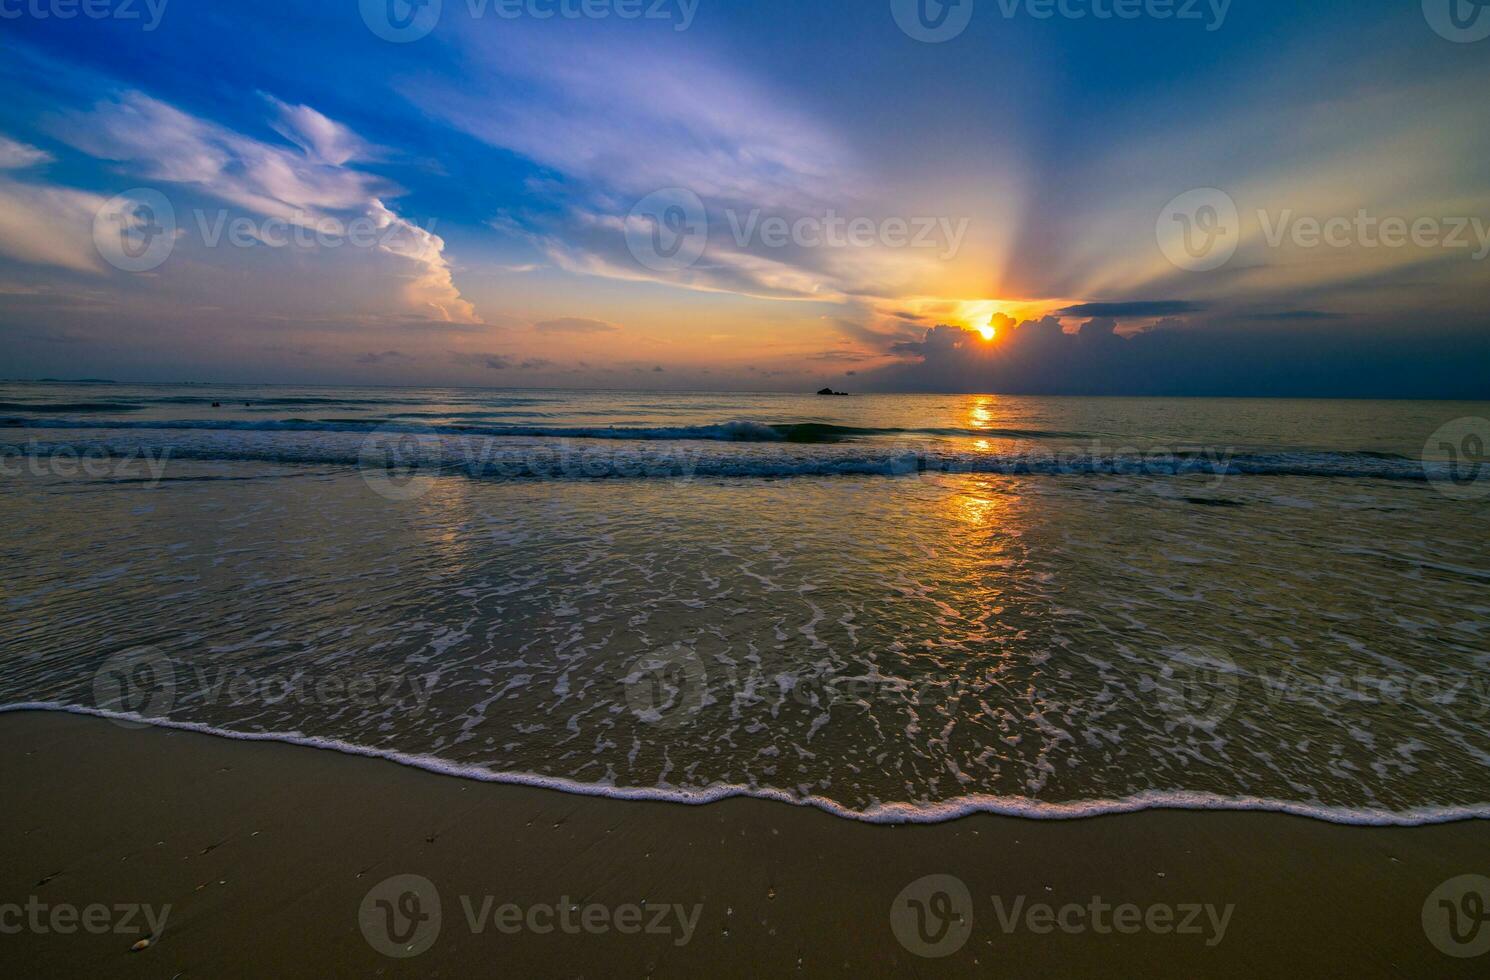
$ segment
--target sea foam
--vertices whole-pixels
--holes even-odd
[[[1149,791],[1122,798],[1053,802],[1022,797],[970,794],[927,804],[893,801],[857,811],[821,795],[800,796],[769,787],[717,784],[701,789],[670,787],[621,787],[536,774],[495,771],[481,766],[461,765],[431,755],[406,753],[293,732],[242,732],[199,723],[154,718],[56,702],[31,702],[0,705],[0,714],[34,711],[69,713],[243,741],[280,743],[377,759],[437,774],[475,781],[532,787],[579,795],[621,800],[705,805],[740,796],[818,809],[837,817],[872,824],[938,824],[981,813],[1037,820],[1072,820],[1156,810],[1273,812],[1351,826],[1420,826],[1490,818],[1490,803],[1452,806],[1422,806],[1401,810],[1343,807],[1307,802],[1179,790]]]

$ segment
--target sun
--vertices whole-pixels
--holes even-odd
[[[978,332],[985,341],[991,341],[995,338],[997,331],[992,325],[985,325],[977,328]]]

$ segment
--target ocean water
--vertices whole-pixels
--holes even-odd
[[[1411,823],[1490,815],[1490,466],[1482,469],[1490,404],[951,396],[798,396],[707,393],[13,384],[0,386],[0,516],[6,573],[0,600],[0,710],[39,707],[371,754],[472,778],[531,783],[573,792],[700,802],[741,793],[814,806],[854,819],[931,821],[979,810],[1059,818],[1153,806],[1267,808],[1348,822]]]

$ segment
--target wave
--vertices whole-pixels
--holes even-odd
[[[407,405],[414,402],[410,398],[356,398],[309,396],[275,397],[246,397],[217,395],[213,396],[171,396],[147,397],[140,400],[149,404],[172,405],[211,405],[217,403],[229,405],[248,404],[255,407],[364,406]],[[516,396],[482,400],[480,405],[499,407],[554,402],[551,398]]]
[[[23,702],[0,706],[0,713],[47,711],[96,717],[137,725],[181,730],[233,740],[276,742],[378,759],[447,776],[483,782],[527,786],[585,796],[704,805],[735,797],[756,798],[819,809],[838,817],[873,824],[931,824],[947,822],[980,813],[1040,820],[1069,820],[1154,810],[1258,811],[1288,814],[1336,824],[1359,826],[1419,826],[1490,818],[1490,803],[1467,805],[1428,805],[1396,810],[1345,806],[1258,797],[1232,796],[1186,790],[1150,791],[1121,798],[1052,802],[1028,798],[970,794],[931,803],[889,802],[859,811],[822,795],[799,796],[776,788],[719,783],[700,789],[673,787],[623,787],[528,773],[497,771],[484,766],[460,764],[431,755],[407,753],[294,732],[243,732],[195,722],[175,721],[58,702]]]
[[[0,402],[0,412],[33,413],[97,413],[138,411],[144,406],[140,404],[127,402],[36,403],[20,402]]]
[[[900,477],[937,475],[1211,477],[1254,476],[1372,479],[1424,483],[1450,482],[1459,478],[1452,463],[1415,460],[1383,453],[1306,451],[1240,453],[1211,449],[1150,455],[1034,451],[987,453],[917,446],[888,446],[868,451],[792,448],[779,438],[780,449],[702,450],[680,441],[600,448],[561,441],[505,443],[490,439],[475,442],[427,435],[406,445],[395,437],[329,441],[209,440],[193,444],[177,440],[151,443],[120,439],[0,444],[0,466],[14,467],[16,459],[41,459],[58,454],[78,458],[143,459],[163,465],[168,461],[239,462],[350,467],[370,473],[388,470],[403,478],[455,476],[492,480],[537,479],[634,479],[848,477]]]
[[[384,419],[308,419],[254,420],[226,419],[142,420],[87,420],[48,418],[0,418],[0,425],[24,428],[202,430],[285,432],[333,432],[485,435],[495,437],[593,439],[644,441],[698,441],[828,443],[847,441],[863,437],[890,437],[910,435],[1023,439],[1083,439],[1089,436],[1079,433],[1032,429],[900,428],[857,427],[810,421],[775,423],[736,420],[704,425],[662,426],[649,427],[444,424],[401,422]]]

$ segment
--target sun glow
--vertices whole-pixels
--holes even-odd
[[[1082,301],[1058,299],[1034,300],[991,299],[987,300],[954,300],[942,301],[947,309],[939,311],[925,310],[941,322],[960,326],[965,329],[981,334],[985,340],[994,340],[997,335],[997,329],[994,325],[995,317],[1002,315],[1015,321],[1036,320],[1061,307]]]

